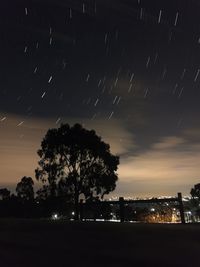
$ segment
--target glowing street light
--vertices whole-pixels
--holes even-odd
[[[56,213],[55,212],[52,216],[52,220],[58,220],[59,218],[58,214]]]

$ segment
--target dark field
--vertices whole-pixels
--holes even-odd
[[[31,220],[0,220],[0,267],[6,266],[35,267],[44,266],[113,266],[177,266],[186,266],[190,267],[195,266],[200,266],[199,260],[200,250],[200,225],[161,225],[118,223],[94,223],[90,222],[86,223],[79,223],[59,221]]]

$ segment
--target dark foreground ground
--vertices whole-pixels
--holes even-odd
[[[100,222],[94,223],[90,222],[86,223],[79,223],[59,221],[25,220],[0,220],[0,267],[26,267],[55,266],[59,267],[64,266],[116,266],[158,266],[162,267],[167,266],[186,266],[191,267],[200,265],[199,254],[200,256],[200,225],[161,225],[118,223],[106,223]]]

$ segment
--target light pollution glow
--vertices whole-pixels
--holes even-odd
[[[119,179],[116,190],[111,194],[117,196],[144,196],[175,195],[179,190],[184,194],[189,194],[191,186],[198,182],[200,157],[200,144],[189,144],[187,138],[191,135],[197,133],[191,130],[185,131],[185,138],[173,136],[169,137],[164,137],[156,142],[147,151],[139,151],[133,134],[126,130],[122,123],[116,120],[106,121],[97,121],[72,119],[68,120],[66,119],[61,122],[67,122],[71,124],[78,122],[82,123],[86,128],[92,128],[96,130],[97,134],[101,136],[104,141],[110,144],[112,153],[120,155],[120,165],[118,171]],[[0,171],[0,186],[7,186],[12,189],[14,188],[16,183],[24,176],[30,176],[34,178],[34,171],[37,166],[38,157],[36,153],[40,146],[41,141],[48,129],[58,127],[53,119],[46,120],[38,119],[30,119],[26,121],[24,118],[9,114],[6,119],[0,123],[1,131],[0,146],[1,150],[0,157],[1,166]],[[134,151],[137,147],[137,153],[131,155],[130,151]],[[21,121],[24,121],[23,125],[17,126]]]

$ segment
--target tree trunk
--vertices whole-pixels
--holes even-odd
[[[79,193],[76,187],[75,188],[75,220],[78,221],[79,219]]]
[[[55,182],[52,182],[50,185],[50,193],[52,198],[55,198],[56,194],[56,186]]]

